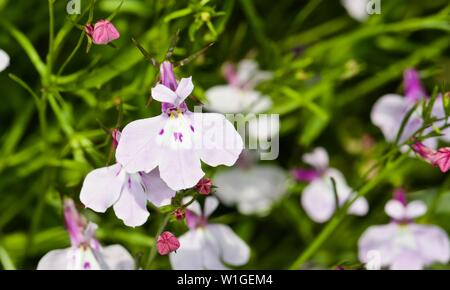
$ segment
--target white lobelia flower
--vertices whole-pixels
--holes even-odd
[[[301,203],[304,209],[310,218],[316,222],[321,223],[328,221],[332,216],[336,210],[336,200],[331,179],[332,177],[335,181],[336,189],[338,197],[338,204],[343,205],[348,199],[352,199],[356,194],[352,188],[348,186],[345,178],[341,172],[334,168],[330,168],[328,164],[328,154],[324,148],[318,147],[311,153],[303,155],[303,161],[313,167],[313,173],[306,174],[309,183],[304,189],[301,198]],[[347,213],[360,216],[367,214],[369,206],[366,198],[360,197],[353,203]],[[296,170],[305,171],[301,169]]]
[[[225,165],[230,166],[234,164],[243,149],[243,142],[241,137],[230,122],[222,114],[212,113],[192,113],[187,107],[185,100],[192,92],[194,87],[191,78],[183,78],[178,84],[173,72],[172,64],[164,61],[161,65],[161,77],[162,83],[155,86],[152,90],[152,98],[162,103],[162,114],[156,117],[134,121],[129,124],[123,129],[122,136],[116,152],[116,159],[128,173],[149,172],[158,167],[161,177],[169,187],[176,191],[193,187],[204,175],[201,166],[201,160],[211,166]]]
[[[370,260],[376,257],[377,269],[384,267],[394,270],[418,270],[434,263],[448,263],[450,259],[450,246],[447,234],[438,226],[414,224],[413,219],[423,215],[427,209],[425,204],[421,201],[414,201],[408,204],[406,202],[406,197],[402,191],[397,191],[394,198],[387,203],[385,207],[385,213],[393,219],[389,224],[369,227],[359,239],[359,257],[360,261],[369,265],[375,262]]]
[[[278,166],[270,165],[255,165],[236,167],[216,174],[214,180],[214,184],[217,188],[215,194],[224,204],[229,206],[236,205],[240,213],[248,215],[254,214],[265,215],[269,213],[273,203],[280,199],[286,193],[286,183],[287,177],[285,171]]]
[[[272,78],[272,72],[264,71],[259,70],[257,62],[246,58],[238,63],[237,68],[232,64],[228,63],[224,65],[224,74],[229,84],[215,86],[207,90],[205,93],[207,100],[205,106],[208,110],[223,113],[241,113],[245,114],[252,113],[257,114],[265,112],[273,106],[270,97],[263,95],[254,88],[260,83]],[[249,133],[252,138],[266,139],[271,136],[278,134],[279,128],[279,123],[278,119],[268,118],[253,118],[249,120]]]
[[[179,238],[180,248],[175,252],[170,253],[170,262],[174,270],[219,270],[227,269],[226,264],[234,266],[241,266],[248,262],[250,254],[250,250],[246,243],[236,235],[229,226],[220,224],[210,224],[207,219],[218,206],[218,200],[213,197],[206,197],[204,207],[202,211],[199,203],[195,202],[188,206],[186,213],[186,221],[190,230]]]
[[[168,187],[160,177],[158,169],[155,169],[148,173],[143,172],[131,173],[126,172],[121,164],[117,163],[111,166],[97,169],[90,172],[85,179],[80,194],[80,201],[87,207],[97,212],[105,212],[109,207],[113,206],[116,216],[121,219],[128,226],[139,226],[145,223],[149,217],[149,213],[147,209],[147,200],[158,207],[170,204],[171,198],[175,196],[176,192]],[[117,129],[113,131],[114,144],[120,143],[120,133]]]
[[[10,63],[10,58],[8,54],[4,51],[1,48],[0,51],[0,72],[4,71],[9,65]]]
[[[94,237],[97,225],[90,223],[86,225],[86,221],[79,215],[72,200],[66,200],[64,204],[64,214],[66,226],[71,240],[71,247],[66,249],[52,250],[42,257],[37,266],[37,270],[130,270],[134,269],[134,260],[127,250],[120,245],[114,245],[103,247],[100,244]]]

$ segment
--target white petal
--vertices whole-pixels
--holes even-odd
[[[241,60],[238,64],[237,71],[237,78],[240,85],[244,85],[248,83],[259,71],[258,68],[259,66],[257,62],[251,59],[243,59],[245,60]]]
[[[190,205],[186,208],[196,214],[198,216],[202,216],[202,209],[199,202],[195,200],[195,201],[190,204],[188,204]],[[192,197],[184,197],[182,201],[184,205],[188,203],[192,200]]]
[[[425,203],[421,201],[416,200],[409,203],[406,208],[406,214],[405,212],[406,218],[407,218],[411,219],[416,218],[425,214],[427,210],[427,207]]]
[[[116,159],[124,168],[127,172],[132,173],[140,171],[149,172],[157,166],[159,154],[159,145],[156,143],[157,137],[167,121],[166,117],[161,115],[156,117],[138,120],[130,123],[123,129],[120,141],[116,151]]]
[[[317,147],[310,153],[304,154],[302,158],[303,162],[304,162],[312,166],[318,170],[325,170],[328,166],[329,163],[329,159],[327,151],[322,147]]]
[[[104,212],[118,200],[125,180],[125,172],[121,168],[121,164],[116,164],[111,166],[93,170],[86,176],[81,190],[80,197],[81,202],[87,207],[97,212]]]
[[[420,225],[412,224],[409,226],[414,236],[417,243],[418,250],[424,260],[426,265],[432,264],[437,262],[445,264],[449,263],[450,257],[450,246],[449,239],[447,233],[440,228],[436,226],[428,225]]]
[[[147,204],[147,197],[142,186],[139,181],[140,181],[140,177],[137,173],[135,176],[131,175],[129,181],[126,182],[123,188],[122,193],[118,201],[114,205],[114,210],[118,218],[119,218],[123,221],[125,225],[133,227],[142,225],[146,222],[149,216],[149,213],[146,206]]]
[[[135,269],[135,263],[133,258],[130,254],[125,248],[120,245],[113,245],[102,248],[100,254],[99,254],[102,260],[107,266],[108,270],[131,270]]]
[[[215,237],[218,242],[220,247],[221,259],[226,263],[231,265],[238,266],[242,265],[248,262],[250,255],[250,250],[248,246],[240,237],[236,235],[230,227],[226,225],[214,224],[209,224],[206,229]]]
[[[169,256],[171,265],[174,270],[203,270],[204,268],[202,258],[202,250],[204,242],[204,234],[197,230],[192,230],[179,237],[180,247],[176,252],[172,252]]]
[[[205,106],[209,111],[213,111],[221,113],[241,113],[246,112],[248,108],[247,105],[243,100],[246,97],[242,95],[245,93],[239,89],[229,85],[222,85],[218,86],[215,86],[209,89],[205,93],[207,100]]]
[[[192,92],[194,88],[194,86],[192,82],[192,77],[188,77],[190,78],[182,78],[178,85],[177,89],[176,90],[176,95],[179,97],[178,102],[184,101]]]
[[[160,102],[165,102],[174,104],[177,100],[177,94],[169,88],[161,84],[157,84],[154,88],[151,89],[151,94],[152,98]]]
[[[367,12],[366,8],[368,3],[368,0],[341,0],[342,5],[344,6],[350,16],[356,20],[360,21],[361,22],[367,19],[369,15]]]
[[[181,149],[176,150],[168,149],[161,150],[159,169],[161,177],[171,189],[177,191],[194,187],[204,175],[204,173],[201,168],[201,164],[200,159],[194,151]]]
[[[148,192],[146,192],[148,200],[158,207],[170,204],[172,199],[176,195],[176,191],[170,189],[164,181],[160,178],[160,174],[158,169],[153,169],[150,173],[141,175],[142,180]]]
[[[385,211],[388,216],[396,220],[401,220],[407,217],[406,214],[406,209],[402,203],[400,201],[396,200],[389,200],[385,206]]]
[[[6,69],[9,65],[10,63],[10,58],[8,54],[4,51],[1,48],[0,50],[0,72],[1,72]]]
[[[71,248],[67,248],[69,249],[54,250],[49,252],[40,259],[37,266],[37,270],[66,270],[68,267],[69,260],[69,256],[72,250]]]
[[[316,222],[321,223],[325,222],[330,219],[334,212],[336,203],[334,195],[329,185],[328,181],[320,179],[316,179],[308,185],[305,188],[302,194],[301,201],[303,207],[306,212],[310,218]]]
[[[363,216],[367,214],[369,209],[369,205],[367,201],[364,197],[360,197],[355,201],[349,209],[348,212],[350,214],[359,216]]]
[[[274,114],[270,115],[260,114],[249,120],[248,124],[248,128],[249,136],[254,139],[261,140],[262,142],[266,142],[271,139],[279,135],[280,125],[279,116]]]
[[[397,250],[394,243],[396,235],[398,234],[398,225],[393,223],[389,224],[380,226],[372,226],[367,229],[362,235],[359,240],[358,244],[359,254],[359,260],[363,263],[369,263],[373,259],[378,258],[381,266],[383,267],[391,264],[397,253]],[[377,262],[376,260],[371,262]]]
[[[231,123],[221,114],[213,113],[194,113],[191,117],[192,123],[196,134],[195,143],[196,149],[202,161],[209,165],[214,167],[220,165],[230,166],[234,164],[244,148],[242,138]]]
[[[404,250],[398,254],[392,262],[391,267],[390,265],[390,270],[422,270],[424,265],[423,261],[419,255],[417,255],[417,253],[413,251]]]
[[[203,212],[204,212],[204,216],[208,217],[209,216],[215,211],[219,204],[219,203],[218,199],[212,196],[210,196],[205,199],[204,209]]]
[[[407,99],[399,95],[389,94],[381,97],[375,104],[372,109],[371,116],[372,123],[380,128],[384,135],[387,141],[394,141],[395,139],[404,117],[408,111],[410,104]]]

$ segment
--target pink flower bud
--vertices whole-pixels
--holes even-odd
[[[433,162],[432,162],[434,166],[438,166],[440,170],[444,173],[448,171],[450,168],[450,147],[444,147],[446,148],[441,148],[434,154],[433,158]]]
[[[421,142],[416,142],[411,146],[413,150],[425,160],[431,163],[433,163],[434,159],[434,155],[436,152],[436,151],[432,149],[427,147]]]
[[[212,183],[211,179],[209,178],[202,178],[197,184],[195,187],[195,190],[199,193],[203,195],[209,195],[211,191]]]
[[[91,38],[94,44],[101,45],[105,45],[119,38],[120,34],[113,24],[107,20],[100,20],[94,24],[96,25],[89,24],[85,25],[85,31],[87,35]]]
[[[177,220],[182,220],[186,217],[186,213],[184,209],[180,208],[176,209],[173,213],[173,214]]]
[[[180,244],[177,238],[171,233],[167,231],[164,231],[159,237],[157,241],[157,249],[160,255],[166,255],[177,250],[180,246]]]

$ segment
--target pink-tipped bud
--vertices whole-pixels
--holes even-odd
[[[85,25],[85,31],[87,35],[91,38],[94,44],[101,45],[105,45],[119,38],[120,34],[113,24],[107,20],[98,20],[95,25],[89,24]]]
[[[425,146],[422,142],[416,142],[411,146],[414,151],[425,160],[428,162],[433,163],[434,159],[434,154],[435,156],[436,151],[430,148]]]
[[[202,178],[197,184],[195,187],[195,190],[199,193],[203,195],[208,195],[211,193],[212,183],[211,179],[209,178]]]
[[[450,147],[444,147],[446,148],[441,148],[434,154],[433,158],[433,162],[432,162],[434,166],[438,166],[441,171],[441,172],[445,173],[446,172],[450,169]]]
[[[183,208],[180,208],[176,209],[173,213],[173,214],[177,220],[183,220],[186,216],[186,212]]]
[[[398,201],[405,206],[407,206],[407,202],[406,191],[404,189],[400,188],[399,188],[395,190],[393,194],[393,199]]]
[[[158,237],[157,244],[157,249],[160,255],[166,255],[177,250],[180,246],[180,244],[177,238],[171,233],[167,231],[165,231]]]
[[[404,86],[405,94],[406,98],[410,99],[411,101],[416,102],[422,99],[427,97],[425,90],[422,85],[420,79],[420,77],[417,71],[413,69],[409,69],[405,70],[403,78],[404,78]]]
[[[113,142],[113,146],[115,150],[118,146],[120,140],[121,134],[121,132],[117,129],[113,129],[112,134],[111,132],[113,140],[112,140]]]

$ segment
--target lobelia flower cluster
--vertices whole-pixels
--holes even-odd
[[[413,201],[407,204],[406,193],[402,190],[398,190],[394,192],[394,198],[387,203],[385,207],[386,214],[392,219],[388,225],[372,226],[367,229],[360,238],[359,243],[359,258],[361,262],[366,263],[366,268],[377,269],[384,267],[395,270],[404,269],[417,270],[423,268],[436,262],[443,263],[448,263],[450,259],[450,244],[447,234],[441,228],[431,225],[423,225],[414,223],[412,220],[425,214],[427,209],[426,205],[421,201]]]

